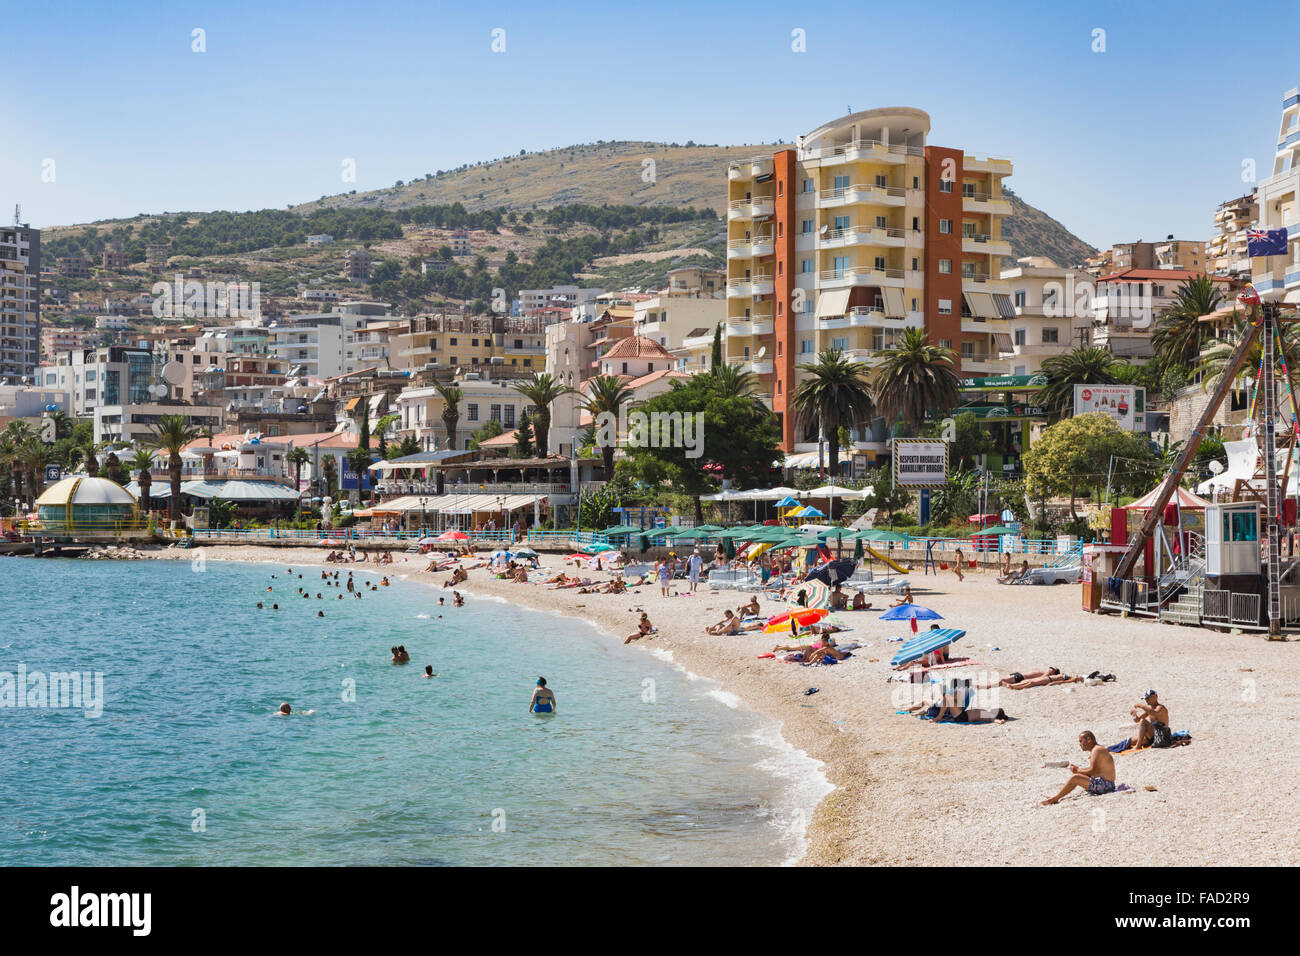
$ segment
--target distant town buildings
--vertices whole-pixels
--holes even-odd
[[[344,259],[344,277],[349,281],[355,282],[360,281],[369,281],[371,273],[371,258],[368,252],[363,248],[357,248],[346,252]]]
[[[146,266],[150,271],[160,272],[166,269],[170,253],[170,243],[150,242],[146,244]]]
[[[1251,271],[1246,242],[1246,233],[1258,217],[1259,208],[1256,199],[1256,189],[1247,194],[1221,203],[1214,213],[1214,224],[1217,232],[1206,245],[1206,265],[1209,272],[1244,282],[1249,280]]]
[[[334,240],[333,236],[326,234],[315,234],[306,236],[306,244],[309,246],[318,246],[332,243]]]
[[[63,278],[82,279],[90,278],[91,272],[91,263],[89,259],[82,255],[63,256],[57,259],[58,274]]]
[[[470,237],[468,231],[462,230],[456,230],[451,233],[449,245],[452,251],[452,256],[466,256],[471,254],[471,250]]]
[[[1272,175],[1258,183],[1255,196],[1258,208],[1257,228],[1267,231],[1286,227],[1289,232],[1286,255],[1262,256],[1249,259],[1253,283],[1262,298],[1300,305],[1300,164],[1300,88],[1288,90],[1284,97]]]

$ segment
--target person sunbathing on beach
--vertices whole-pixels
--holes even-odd
[[[1166,706],[1159,702],[1157,692],[1153,689],[1148,691],[1143,700],[1130,709],[1130,715],[1139,725],[1138,734],[1129,740],[1129,749],[1150,746],[1157,748],[1169,747],[1172,741],[1172,736],[1169,726],[1169,713]]]
[[[724,618],[715,624],[710,626],[706,627],[706,633],[713,635],[734,635],[740,633],[740,618],[729,609],[724,612]]]
[[[805,654],[804,664],[818,664],[825,657],[829,657],[836,661],[841,661],[850,656],[849,652],[839,650],[833,638],[828,637],[819,645],[815,645],[810,653]]]
[[[542,582],[543,584],[554,585],[564,584],[568,579],[567,575],[563,572],[561,572]]]
[[[637,631],[627,637],[624,642],[626,644],[647,636],[652,633],[653,627],[647,614],[643,610],[639,619]]]
[[[987,687],[1000,686],[1006,687],[1032,679],[1057,675],[1061,673],[1059,669],[1051,666],[1045,668],[1022,672],[1016,671],[998,681],[996,685],[983,685]]]
[[[756,596],[752,596],[749,602],[737,608],[737,615],[743,617],[752,616],[756,616],[760,614],[760,606]]]
[[[1081,683],[1085,679],[1081,676],[1072,676],[1058,672],[1051,674],[1003,685],[1009,689],[1016,690],[1030,689],[1035,687],[1074,683]]]
[[[855,592],[851,605],[851,609],[855,611],[871,609],[873,605],[871,602],[866,601],[864,593],[860,590]]]
[[[1071,775],[1059,793],[1040,802],[1044,806],[1055,805],[1067,794],[1077,788],[1085,789],[1089,794],[1096,795],[1108,794],[1115,791],[1115,767],[1113,757],[1105,747],[1098,744],[1095,735],[1090,731],[1085,730],[1078,738],[1080,748],[1090,754],[1089,763],[1085,766],[1068,765]]]
[[[594,582],[589,578],[569,578],[566,582],[556,586],[555,589],[568,589],[579,588],[589,586]]]
[[[903,594],[898,600],[891,603],[890,607],[896,607],[914,603],[914,598],[911,590],[910,585],[905,585]]]

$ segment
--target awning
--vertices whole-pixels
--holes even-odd
[[[996,318],[1001,317],[990,293],[978,292],[963,292],[969,310],[973,316],[984,318]]]
[[[1004,293],[992,293],[995,305],[999,313],[1002,318],[1011,319],[1016,317],[1015,309],[1011,297]]]
[[[838,317],[846,314],[851,290],[834,290],[823,292],[818,296],[816,311],[817,318],[834,316]]]
[[[345,404],[345,412],[351,413],[355,408],[360,400],[359,396],[349,399]]]
[[[498,513],[503,509],[510,511],[533,506],[534,502],[545,501],[548,496],[537,494],[465,494],[421,495],[404,496],[380,503],[372,508],[353,512],[359,517],[366,517],[417,512],[465,515],[477,513]]]
[[[892,318],[904,318],[906,314],[903,291],[899,289],[890,287],[883,287],[883,292],[886,316]]]
[[[1009,354],[1014,352],[1014,347],[1012,337],[1009,333],[999,333],[992,333],[994,345],[998,352],[1002,354]]]

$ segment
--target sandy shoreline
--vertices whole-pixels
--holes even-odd
[[[774,645],[771,636],[712,637],[702,629],[742,602],[740,592],[720,591],[662,598],[656,586],[621,595],[588,595],[502,581],[476,569],[461,590],[541,610],[579,616],[618,636],[632,632],[636,616],[629,608],[645,608],[660,631],[639,644],[720,685],[752,709],[779,720],[785,741],[819,761],[836,789],[820,802],[810,822],[804,865],[1020,864],[1037,865],[1288,865],[1300,855],[1300,838],[1289,818],[1298,788],[1288,737],[1298,722],[1300,644],[1083,613],[1078,586],[1002,588],[989,573],[911,577],[920,603],[941,612],[949,624],[969,631],[956,650],[986,666],[944,672],[957,677],[1053,665],[1081,675],[1097,670],[1118,675],[1115,683],[1003,691],[997,702],[1015,719],[1005,725],[936,725],[897,713],[901,684],[888,682],[888,660],[907,631],[867,613],[845,615],[854,628],[839,639],[869,644],[839,666],[811,668],[756,657]],[[1192,732],[1191,746],[1117,756],[1118,779],[1136,790],[1102,797],[1071,794],[1058,807],[1042,808],[1037,802],[1057,791],[1069,772],[1041,766],[1045,761],[1081,761],[1076,734],[1089,728],[1107,745],[1132,732],[1127,710],[1151,686],[1170,709],[1172,728]],[[271,549],[240,545],[203,548],[207,559],[323,565],[324,549]],[[356,567],[440,585],[448,574],[423,574],[423,564],[398,553],[391,568]],[[195,551],[167,550],[152,556],[191,560]],[[764,600],[764,614],[784,607]]]

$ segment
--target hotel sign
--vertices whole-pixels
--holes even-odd
[[[1039,374],[1033,375],[1013,375],[994,377],[985,377],[965,378],[961,380],[960,388],[964,390],[999,390],[1036,389],[1046,386],[1047,382],[1046,376]]]
[[[948,463],[948,442],[936,439],[893,439],[893,479],[895,486],[911,488],[940,487],[946,483]]]

